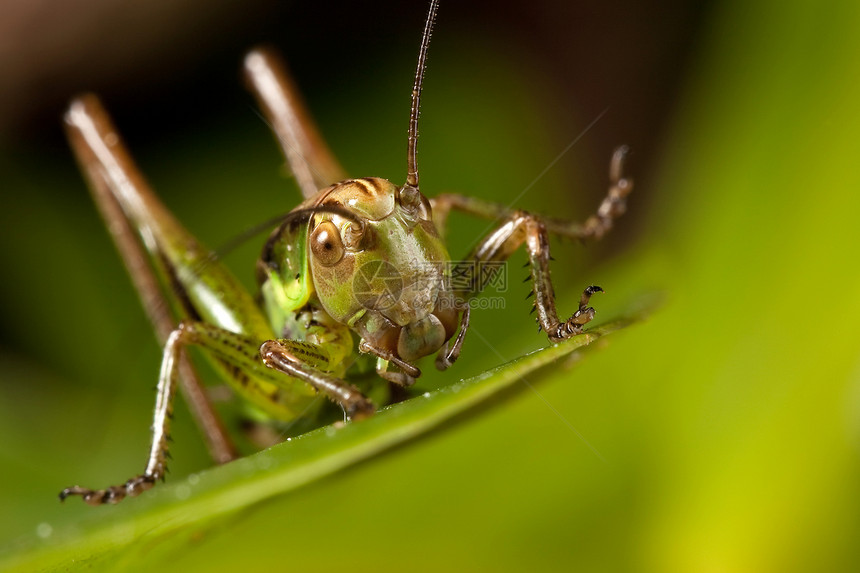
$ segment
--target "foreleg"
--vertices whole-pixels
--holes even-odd
[[[481,241],[468,258],[461,265],[470,265],[464,272],[471,272],[479,277],[482,273],[475,273],[475,266],[479,266],[483,263],[507,260],[516,249],[525,244],[529,260],[530,277],[533,284],[534,305],[539,325],[553,342],[564,339],[582,332],[582,326],[594,318],[595,310],[588,306],[589,300],[594,293],[604,291],[599,286],[588,286],[582,294],[578,310],[568,320],[560,320],[557,313],[553,286],[550,278],[549,261],[551,261],[547,228],[541,219],[529,213],[520,211],[512,213],[502,225]],[[458,296],[466,301],[478,294],[485,286],[477,279],[471,288],[457,292]],[[458,274],[456,267],[453,273]]]

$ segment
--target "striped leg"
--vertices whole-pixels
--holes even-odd
[[[149,457],[144,472],[128,480],[122,485],[96,490],[76,486],[64,489],[60,494],[60,500],[77,495],[90,505],[116,504],[126,497],[133,497],[149,489],[159,480],[165,477],[169,455],[169,434],[176,388],[179,359],[184,347],[191,344],[199,346],[213,355],[228,369],[241,373],[246,391],[254,391],[250,386],[257,385],[261,393],[266,391],[260,381],[285,389],[282,399],[289,400],[297,378],[339,404],[351,418],[358,419],[372,415],[375,410],[374,405],[354,387],[320,370],[318,366],[327,364],[328,358],[324,349],[309,343],[285,340],[265,342],[261,345],[248,337],[202,322],[184,321],[170,335],[165,346],[157,390],[157,396],[152,425],[152,439]]]

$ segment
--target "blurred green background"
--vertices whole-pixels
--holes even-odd
[[[649,321],[622,332],[571,370],[559,368],[542,384],[452,427],[294,492],[183,534],[181,550],[157,538],[138,541],[120,559],[90,566],[170,569],[435,570],[846,571],[858,568],[860,401],[858,254],[860,91],[860,4],[850,1],[612,2],[593,4],[539,0],[524,7],[480,1],[442,4],[426,82],[420,156],[424,192],[460,191],[509,203],[532,210],[584,218],[604,194],[608,158],[614,144],[631,143],[636,190],[615,233],[600,245],[554,244],[556,290],[563,308],[572,309],[584,284],[601,284],[608,292],[595,301],[601,322],[622,314],[644,293],[664,291],[667,302]],[[237,79],[241,51],[258,40],[281,44],[325,136],[351,173],[402,180],[410,83],[425,6],[423,2],[331,3],[316,7],[295,3],[130,3],[122,9],[95,2],[62,7],[3,1],[0,106],[0,317],[0,545],[13,554],[38,536],[72,528],[85,516],[122,514],[123,506],[95,509],[56,502],[56,492],[73,483],[98,486],[123,480],[143,465],[159,350],[59,131],[59,115],[67,98],[85,88],[102,93],[132,151],[164,200],[197,235],[213,247],[296,203],[299,194],[281,172],[278,150]],[[476,313],[461,361],[444,375],[428,372],[418,391],[468,376],[547,344],[534,330],[518,275],[522,254],[512,261],[507,309]],[[182,405],[177,413],[172,481],[210,466],[196,431]],[[453,217],[452,255],[466,251],[487,224]],[[261,238],[232,253],[226,260],[249,285]],[[579,137],[568,153],[535,181],[558,154]]]

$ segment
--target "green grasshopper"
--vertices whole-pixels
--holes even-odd
[[[313,419],[319,413],[318,393],[330,398],[353,422],[375,414],[375,404],[345,378],[370,360],[381,380],[407,388],[422,374],[415,361],[437,352],[436,367],[446,370],[458,358],[469,326],[471,300],[479,294],[483,284],[452,285],[451,275],[475,263],[503,262],[524,243],[526,248],[538,323],[553,343],[580,333],[596,312],[587,303],[600,286],[585,288],[577,310],[567,321],[558,318],[549,269],[548,233],[580,239],[600,238],[622,212],[633,182],[622,173],[626,147],[617,148],[611,160],[609,192],[596,213],[582,224],[547,218],[457,194],[442,194],[430,200],[420,192],[417,159],[418,119],[426,56],[439,0],[432,0],[424,27],[413,88],[408,134],[406,183],[400,186],[380,178],[347,179],[317,132],[282,62],[268,49],[255,49],[246,56],[243,66],[248,83],[273,128],[305,200],[276,224],[256,265],[260,292],[257,299],[245,292],[233,275],[168,212],[144,181],[96,95],[85,95],[72,101],[65,117],[68,136],[91,190],[164,348],[157,390],[149,458],[144,472],[119,485],[96,490],[75,486],[62,490],[60,499],[79,494],[88,505],[115,503],[149,489],[166,474],[172,402],[179,382],[217,462],[226,462],[236,454],[194,371],[184,355],[184,346],[202,347],[235,392],[273,420]],[[461,262],[452,263],[442,237],[451,209],[498,221],[497,227]],[[166,298],[173,293],[178,325]]]

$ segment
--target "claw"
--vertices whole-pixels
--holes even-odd
[[[158,477],[150,475],[144,474],[130,479],[122,486],[111,486],[105,489],[99,490],[94,490],[77,486],[66,488],[60,492],[59,497],[60,501],[64,502],[67,497],[77,495],[81,496],[82,500],[89,505],[94,506],[106,504],[117,504],[126,497],[132,497],[136,496],[152,487]]]
[[[605,291],[601,287],[594,285],[590,285],[583,291],[580,302],[579,306],[579,310],[582,311],[587,308],[591,296],[597,293],[604,293]]]

